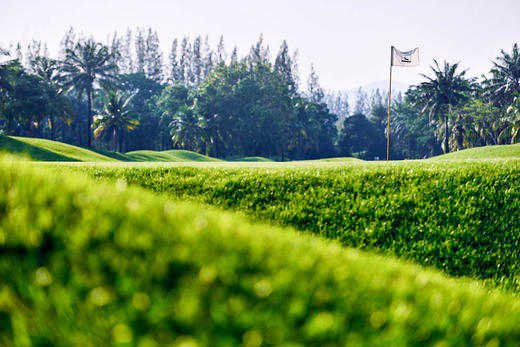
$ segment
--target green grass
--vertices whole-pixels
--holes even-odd
[[[399,256],[427,266],[433,266],[455,276],[468,276],[485,280],[491,285],[520,291],[520,217],[520,160],[488,162],[426,161],[383,163],[348,163],[336,166],[318,165],[288,167],[281,163],[262,163],[263,167],[230,166],[218,163],[213,167],[177,166],[99,166],[75,165],[71,167],[98,179],[113,180],[122,179],[131,184],[138,185],[158,193],[219,206],[231,210],[245,213],[256,219],[293,227],[339,241],[348,246]]]
[[[92,149],[92,150],[55,141],[45,139],[21,137],[12,137],[0,135],[0,151],[12,154],[22,154],[28,159],[38,161],[67,161],[90,162],[114,162],[118,161],[129,162],[186,162],[190,161],[203,162],[218,162],[220,160],[189,151],[183,150],[153,151],[137,151],[125,153],[121,153]]]
[[[516,346],[520,341],[520,298],[495,290],[488,291],[478,282],[450,278],[437,272],[400,261],[342,247],[336,243],[269,226],[249,223],[241,217],[192,204],[175,202],[142,190],[129,187],[121,179],[114,184],[94,183],[84,178],[31,165],[2,161],[0,167],[0,345],[18,345],[259,346],[403,346],[407,345]],[[244,184],[266,198],[275,194],[267,183],[270,176],[281,190],[287,192],[287,184],[296,180],[296,190],[303,194],[324,174],[295,171],[290,173],[262,172]],[[198,176],[212,175],[192,168],[177,171],[156,171],[170,179],[174,173],[185,185],[190,176],[196,185]],[[227,191],[224,176],[215,186],[224,193],[246,194],[232,189],[246,177],[233,170]],[[391,173],[366,169],[366,178],[380,178]],[[359,187],[342,185],[344,194]],[[407,169],[413,180],[415,175]]]
[[[480,147],[462,150],[431,158],[431,160],[461,159],[520,159],[520,144],[515,144],[513,145],[501,145]]]
[[[62,155],[41,147],[37,145],[30,144],[20,140],[17,138],[0,135],[0,151],[6,153],[22,155],[23,159],[31,160],[50,161],[74,161],[76,159]]]
[[[52,153],[60,159],[63,158],[68,158],[63,161],[67,161],[101,162],[105,161],[108,162],[115,161],[115,159],[105,156],[87,149],[59,142],[45,139],[21,137],[8,137],[12,140]],[[29,152],[29,154],[33,160],[50,161],[55,161],[54,156],[39,156],[33,157],[33,154],[38,154],[35,152]],[[12,147],[7,147],[7,150],[11,151]]]
[[[252,157],[242,157],[231,159],[228,161],[237,162],[274,162],[274,160],[267,158],[258,156],[254,156]]]
[[[217,162],[221,160],[213,158],[197,153],[189,151],[183,150],[154,151],[140,150],[141,151],[136,151],[125,153],[125,155],[130,161],[134,161],[139,162],[139,161],[168,162],[187,162],[191,161],[204,162]]]

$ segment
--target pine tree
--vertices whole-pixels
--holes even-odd
[[[158,34],[149,27],[147,38],[145,44],[145,73],[147,77],[157,82],[161,82],[163,78],[163,74],[162,69],[163,69],[162,54],[159,41]]]
[[[132,32],[130,28],[128,28],[123,42],[121,46],[121,60],[122,60],[120,68],[121,72],[128,74],[133,72],[133,66],[132,47],[131,49],[132,41]]]
[[[189,61],[188,52],[188,48],[189,42],[187,37],[184,37],[181,43],[181,45],[179,57],[179,64],[178,68],[179,74],[179,79],[178,79],[182,84],[186,85],[186,67]]]
[[[60,43],[60,49],[59,54],[60,60],[64,60],[66,56],[66,52],[67,50],[71,50],[74,48],[76,41],[76,35],[74,30],[72,26],[71,26],[67,32],[65,34]]]
[[[264,64],[268,63],[270,59],[270,51],[268,46],[264,46],[263,39],[263,34],[261,34],[257,43],[252,46],[249,53],[248,60],[250,62]]]
[[[15,47],[14,50],[14,55],[19,62],[22,63],[23,63],[23,57],[22,48],[22,44],[19,42],[18,42]]]
[[[209,43],[209,39],[207,35],[204,41],[202,57],[203,61],[203,70],[202,74],[201,81],[205,79],[209,74],[215,65],[214,60],[215,53],[213,52]]]
[[[181,78],[179,68],[179,63],[177,58],[178,42],[177,38],[175,38],[172,43],[169,56],[169,80],[173,83],[174,83],[181,80]]]
[[[32,66],[34,61],[37,57],[44,56],[43,50],[42,47],[42,42],[40,41],[32,40],[27,46],[25,60],[25,66],[27,66],[29,70],[29,71],[33,72]]]
[[[367,116],[368,116],[370,112],[370,108],[368,96],[366,92],[361,88],[363,87],[359,87],[358,92],[357,90],[356,100],[354,108],[354,114],[361,114]]]
[[[114,32],[111,42],[108,45],[111,57],[111,63],[117,65],[117,66],[120,72],[123,66],[123,62],[121,53],[122,49],[122,43],[121,38],[118,37],[117,32]]]
[[[284,81],[287,85],[292,95],[296,92],[296,86],[295,82],[293,78],[293,73],[292,69],[293,67],[293,63],[291,58],[289,52],[288,46],[285,40],[284,40],[281,45],[278,53],[276,58],[274,67],[277,72],[280,73]]]
[[[179,63],[183,84],[186,85],[192,80],[191,61],[191,44],[189,41],[188,37],[184,37],[181,45],[180,58]]]
[[[193,47],[191,57],[191,78],[188,79],[189,84],[196,87],[200,84],[203,67],[202,65],[201,48],[201,37],[197,36],[193,43]]]
[[[298,59],[299,55],[299,51],[296,49],[293,54],[292,61],[292,77],[295,84],[295,87],[296,93],[299,89],[300,81],[299,70]]]
[[[218,65],[223,64],[225,64],[227,60],[227,54],[225,50],[224,38],[221,34],[217,48],[216,59],[215,63]]]
[[[316,103],[320,103],[323,102],[324,96],[324,92],[323,90],[319,84],[319,78],[315,70],[314,65],[315,64],[311,63],[311,71],[307,83],[309,96],[311,101]]]
[[[237,45],[236,47],[235,45],[231,55],[230,60],[231,63],[235,63],[239,61],[238,60]]]
[[[135,43],[136,63],[136,67],[135,72],[140,73],[145,73],[145,69],[146,49],[144,36],[143,29],[139,28],[137,28],[136,32]]]

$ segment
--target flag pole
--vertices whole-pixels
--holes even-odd
[[[388,119],[387,138],[387,161],[389,161],[389,145],[390,127],[390,123],[391,103],[391,99],[392,79],[392,61],[393,45],[391,48],[390,71],[390,76],[389,87],[388,106]]]

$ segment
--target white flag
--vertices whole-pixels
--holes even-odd
[[[418,47],[410,51],[402,52],[398,50],[392,46],[391,51],[392,51],[391,56],[391,66],[395,66],[414,67],[419,65],[419,49]]]

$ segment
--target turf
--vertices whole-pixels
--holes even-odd
[[[267,158],[258,156],[254,156],[252,157],[242,157],[231,159],[228,161],[237,162],[273,162],[274,160]]]
[[[12,137],[0,135],[0,151],[15,154],[25,155],[26,159],[37,161],[67,161],[90,162],[114,162],[118,161],[129,162],[186,162],[190,161],[201,162],[218,162],[220,160],[189,151],[183,150],[153,151],[138,151],[123,153],[113,152],[95,149],[92,150],[55,141],[45,139],[21,137]]]
[[[241,217],[191,204],[174,202],[148,192],[129,187],[121,179],[114,184],[97,183],[62,172],[59,176],[53,171],[32,165],[0,161],[0,286],[0,345],[35,345],[244,346],[278,345],[289,346],[403,346],[407,345],[516,346],[520,341],[520,298],[495,290],[487,291],[480,282],[450,278],[437,272],[391,258],[383,257],[342,247],[336,243],[265,225],[252,224]]]
[[[191,161],[204,162],[217,162],[221,160],[213,158],[197,153],[189,151],[183,150],[154,151],[142,150],[140,151],[136,151],[125,153],[125,157],[129,159],[129,161],[143,162],[147,161],[156,162],[187,162]]]
[[[431,160],[437,160],[460,159],[468,160],[469,159],[520,159],[520,144],[515,144],[511,145],[501,145],[480,147],[462,150],[431,158]]]

